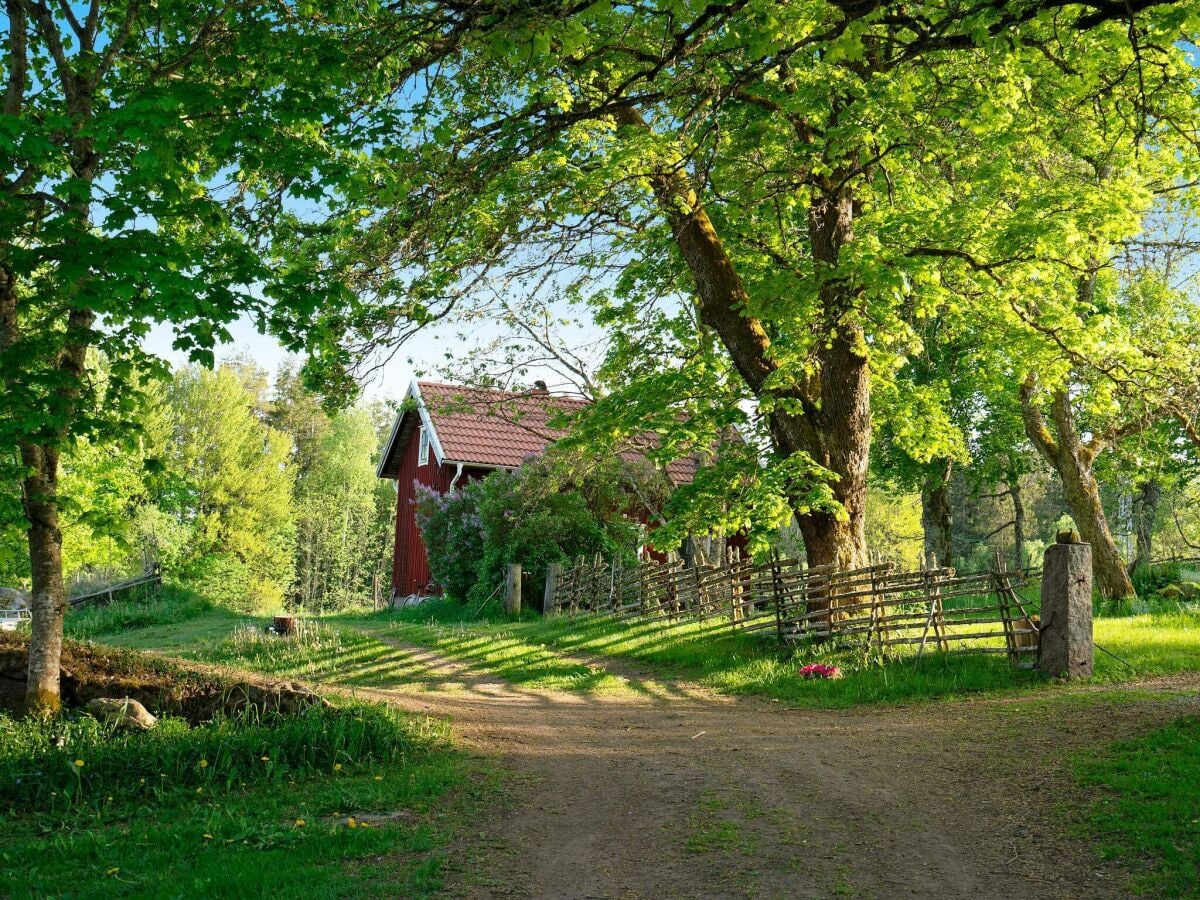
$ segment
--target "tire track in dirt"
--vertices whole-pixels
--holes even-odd
[[[458,736],[476,753],[497,757],[522,776],[517,809],[482,822],[482,831],[505,848],[483,857],[483,871],[460,872],[453,892],[469,897],[751,897],[906,896],[1050,898],[1126,896],[1124,874],[1098,863],[1088,846],[1065,837],[1051,807],[1074,792],[1065,753],[1144,731],[1200,708],[1198,696],[1178,697],[1178,691],[1197,688],[1200,678],[1175,678],[1135,685],[1152,696],[1104,694],[1073,700],[1066,693],[1027,701],[959,701],[910,707],[839,711],[790,710],[784,704],[719,696],[695,685],[643,681],[644,671],[618,663],[610,668],[630,685],[624,692],[591,695],[529,689],[473,670],[426,649],[376,635],[460,687],[446,692],[397,689],[361,691],[418,712],[449,718]],[[606,661],[591,657],[579,661],[607,669]]]
[[[513,772],[514,803],[475,822],[450,867],[450,894],[475,898],[893,897],[1082,898],[1128,896],[1122,870],[1100,864],[1089,846],[1067,837],[1054,807],[1078,800],[1066,754],[1147,731],[1200,708],[1200,676],[1175,676],[1106,691],[1088,685],[1051,695],[837,711],[795,710],[781,703],[723,696],[684,682],[647,681],[646,671],[619,661],[610,668],[629,685],[624,691],[594,695],[530,689],[398,639],[371,635],[406,654],[452,690],[430,690],[428,679],[400,687],[324,684],[332,692],[388,702],[409,710],[448,719],[461,744]],[[248,674],[222,666],[196,666],[230,674]],[[586,664],[609,669],[606,659],[588,657]]]

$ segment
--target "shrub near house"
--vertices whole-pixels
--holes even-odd
[[[440,588],[462,600],[479,579],[488,582],[481,601],[500,582],[505,564],[518,561],[535,576],[527,589],[535,591],[548,562],[563,560],[579,553],[610,552],[609,548],[637,546],[637,523],[654,521],[668,490],[694,480],[700,459],[686,455],[660,462],[661,471],[647,460],[647,451],[658,446],[656,435],[641,435],[602,458],[573,455],[562,446],[573,418],[589,407],[588,401],[549,393],[543,383],[521,392],[413,381],[382,451],[377,476],[395,480],[397,498],[392,590],[394,598],[433,592]],[[448,497],[458,491],[474,505],[465,506],[455,501],[433,502],[433,495]],[[552,464],[535,466],[538,474],[528,474],[531,462],[545,454]],[[478,494],[472,483],[485,480],[491,485]],[[503,477],[520,469],[526,473],[509,482]]]
[[[580,555],[633,555],[642,528],[633,494],[627,489],[630,467],[609,462],[589,466],[587,476],[573,477],[567,473],[574,468],[564,458],[552,454],[530,458],[515,472],[498,471],[457,491],[443,494],[417,486],[416,517],[433,576],[450,597],[483,603],[502,582],[509,562],[520,562],[530,579],[529,590],[540,593],[548,564],[566,562]]]

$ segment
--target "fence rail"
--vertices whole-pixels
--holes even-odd
[[[558,575],[545,609],[571,616],[601,614],[616,618],[661,618],[668,621],[695,620],[748,633],[773,633],[785,643],[811,638],[848,640],[881,654],[902,647],[967,652],[1006,653],[1013,662],[1038,651],[1039,621],[1018,592],[1036,573],[1009,573],[998,558],[992,571],[963,575],[950,568],[903,572],[888,563],[840,572],[829,566],[806,568],[799,560],[775,558],[761,564],[736,556],[713,563],[700,558],[689,566],[673,556],[664,562],[648,560],[627,569],[598,557],[581,559]]]
[[[98,603],[111,603],[118,594],[147,585],[160,585],[162,581],[161,573],[157,564],[148,571],[137,577],[109,585],[102,589],[69,598],[68,602],[73,607]]]

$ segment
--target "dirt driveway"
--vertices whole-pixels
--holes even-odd
[[[367,691],[413,710],[449,717],[466,745],[518,772],[516,802],[479,823],[475,854],[459,862],[451,876],[451,892],[473,897],[666,898],[697,897],[896,897],[1049,898],[1125,896],[1123,873],[1098,862],[1091,848],[1064,835],[1061,804],[1073,796],[1065,755],[1076,750],[1138,733],[1200,708],[1196,678],[1144,683],[1137,692],[1087,692],[1041,700],[960,702],[904,708],[819,712],[787,709],[783,704],[716,696],[694,686],[656,682],[635,669],[619,668],[631,689],[598,696],[530,690],[472,672],[422,649],[393,642],[438,671],[447,691]]]

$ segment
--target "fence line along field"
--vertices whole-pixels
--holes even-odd
[[[759,563],[733,552],[712,563],[699,556],[690,566],[673,554],[662,562],[647,558],[635,567],[622,567],[618,560],[582,559],[549,579],[544,611],[570,615],[603,614],[616,618],[661,618],[666,622],[696,620],[749,633],[772,632],[783,642],[811,639],[854,641],[866,651],[883,655],[908,647],[920,654],[927,650],[1007,654],[1014,664],[1038,652],[1040,624],[1035,605],[1018,593],[1037,573],[1010,573],[998,558],[992,571],[960,575],[952,567],[899,572],[892,563],[836,572],[832,566],[806,568],[800,560],[775,558]]]

